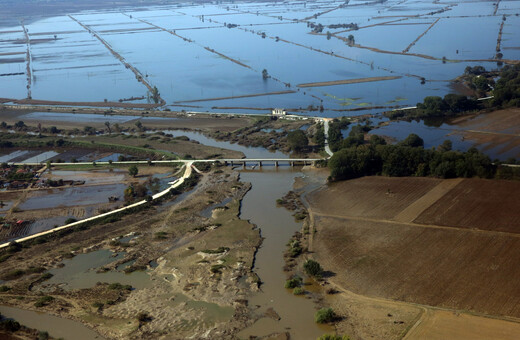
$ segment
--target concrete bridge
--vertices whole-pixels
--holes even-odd
[[[184,160],[180,159],[174,160],[158,160],[152,161],[144,160],[132,161],[94,162],[96,161],[91,162],[59,163],[51,162],[51,166],[68,165],[107,165],[111,164],[118,165],[143,164],[153,165],[154,164],[171,164],[180,163],[184,164],[193,163],[219,163],[230,166],[252,164],[260,166],[269,165],[273,165],[277,167],[283,164],[286,164],[291,166],[304,165],[315,165],[316,161],[323,160],[320,158],[238,158],[234,159],[213,159],[191,160]],[[45,165],[47,162],[33,162],[29,163],[23,162],[18,162],[14,163],[7,163],[11,165],[27,165],[32,166]]]

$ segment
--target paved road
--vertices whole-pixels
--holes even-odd
[[[329,129],[329,119],[325,118],[323,120],[324,126],[325,144],[325,150],[328,155],[332,157],[333,153],[330,148],[329,145],[328,139],[329,139],[328,133]]]

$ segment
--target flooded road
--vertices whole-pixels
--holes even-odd
[[[256,322],[253,326],[239,333],[240,338],[247,338],[252,335],[263,336],[277,332],[291,332],[291,339],[315,339],[325,333],[331,333],[333,328],[316,324],[314,318],[316,307],[312,300],[307,299],[303,296],[294,296],[291,291],[284,288],[286,276],[282,269],[284,265],[283,253],[291,236],[302,227],[302,223],[296,223],[290,211],[276,205],[276,199],[280,198],[293,188],[294,179],[303,175],[296,169],[270,168],[266,167],[261,171],[241,171],[241,181],[252,183],[252,189],[247,193],[242,202],[241,218],[249,220],[261,229],[261,234],[264,240],[256,256],[255,271],[259,276],[262,282],[261,288],[262,292],[255,294],[249,301],[250,306],[260,305],[258,313],[263,313],[269,308],[273,308],[280,317],[279,321],[265,317]]]

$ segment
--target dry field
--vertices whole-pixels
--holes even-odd
[[[464,181],[423,212],[414,222],[424,224],[430,224],[468,228],[515,233],[520,233],[520,203],[516,195],[520,190],[520,182],[478,179],[464,180]]]
[[[520,287],[517,283],[520,279],[520,237],[516,232],[520,224],[520,202],[511,197],[520,189],[520,183],[511,181],[485,180],[477,179],[441,180],[425,178],[400,178],[367,177],[359,179],[335,183],[308,196],[317,231],[312,240],[313,255],[325,268],[335,274],[328,280],[342,291],[334,303],[348,313],[353,304],[350,297],[352,293],[359,294],[367,299],[409,304],[425,311],[406,339],[510,339],[520,328],[517,322],[520,317]],[[356,333],[346,320],[337,325],[356,339],[366,338],[367,334]],[[385,338],[399,338],[403,336],[390,331]],[[409,317],[403,321],[410,327],[414,324]],[[393,326],[389,323],[386,328],[391,330]]]

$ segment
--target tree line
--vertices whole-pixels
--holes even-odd
[[[356,178],[364,176],[381,175],[393,177],[412,176],[448,178],[455,178],[460,177],[469,178],[473,177],[511,179],[520,179],[520,168],[514,168],[502,166],[497,162],[492,162],[490,158],[479,151],[474,147],[465,152],[451,150],[451,142],[447,141],[442,144],[436,149],[425,149],[423,140],[415,134],[411,134],[403,141],[395,145],[387,145],[382,137],[372,136],[369,144],[358,144],[343,148],[333,154],[328,163],[330,171],[331,180],[343,180]]]

